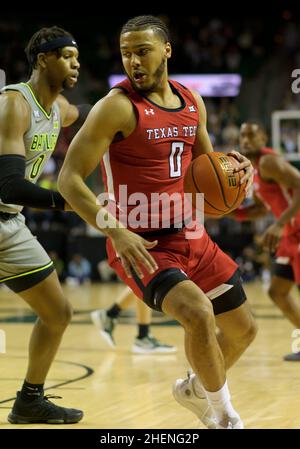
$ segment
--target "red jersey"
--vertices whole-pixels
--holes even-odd
[[[182,85],[174,81],[169,81],[171,89],[181,99],[181,106],[176,109],[169,109],[158,105],[134,90],[129,80],[125,80],[114,87],[123,90],[134,106],[137,120],[137,125],[134,131],[128,137],[112,143],[103,159],[102,166],[105,185],[111,199],[115,201],[118,207],[117,216],[128,228],[137,232],[143,232],[168,227],[168,218],[163,212],[165,205],[169,211],[171,224],[181,223],[183,218],[183,207],[179,205],[178,197],[182,204],[184,176],[192,158],[192,148],[195,141],[198,124],[198,109],[196,101],[192,93]],[[171,195],[175,194],[173,201],[167,205],[168,201],[162,203],[158,198],[166,194]],[[124,193],[120,194],[119,186],[125,186]],[[132,220],[136,217],[136,225],[132,227]]]
[[[293,190],[285,187],[274,182],[269,182],[262,179],[259,173],[259,161],[261,157],[267,154],[277,154],[272,148],[263,148],[254,166],[254,182],[253,184],[255,193],[257,196],[274,215],[278,219],[284,211],[289,205],[292,200],[293,194]],[[284,235],[290,235],[300,231],[300,212],[284,227]]]

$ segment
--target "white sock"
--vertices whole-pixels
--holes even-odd
[[[221,389],[215,392],[210,392],[205,390],[207,397],[208,401],[212,408],[218,421],[221,421],[225,416],[234,417],[239,417],[239,416],[233,407],[230,400],[231,398],[226,379],[225,383]]]

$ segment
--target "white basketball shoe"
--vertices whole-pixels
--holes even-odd
[[[237,415],[233,417],[229,416],[224,417],[222,420],[216,423],[216,429],[244,429],[244,426],[242,421],[238,414]]]
[[[179,404],[193,412],[207,428],[212,429],[216,429],[216,422],[214,414],[212,409],[208,402],[204,389],[202,393],[198,385],[197,392],[196,394],[194,383],[195,374],[188,371],[186,379],[177,379],[173,387],[173,395],[175,399]]]

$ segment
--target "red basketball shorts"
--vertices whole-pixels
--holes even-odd
[[[291,235],[282,237],[276,252],[275,264],[274,273],[275,275],[289,279],[295,282],[299,287],[300,283],[300,232]]]
[[[146,239],[150,241],[158,240],[158,245],[149,251],[155,260],[159,268],[155,273],[150,274],[143,268],[144,277],[137,283],[134,277],[130,278],[126,275],[119,257],[116,254],[111,243],[110,239],[107,239],[107,249],[109,265],[115,270],[118,275],[132,290],[139,298],[144,299],[144,291],[149,283],[161,272],[169,269],[176,268],[180,270],[202,290],[206,293],[212,293],[212,298],[218,296],[218,287],[230,279],[237,270],[238,266],[234,261],[219,248],[217,244],[212,241],[204,229],[201,237],[196,239],[185,239],[185,229],[178,232]]]

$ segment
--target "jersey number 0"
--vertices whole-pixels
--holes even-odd
[[[29,176],[31,180],[35,179],[39,174],[43,163],[46,156],[44,155],[46,154],[41,154],[35,161],[33,165]]]
[[[184,143],[182,142],[173,142],[171,148],[171,152],[169,157],[170,175],[171,178],[180,177],[182,173],[182,165],[181,163],[183,150],[184,148]]]

